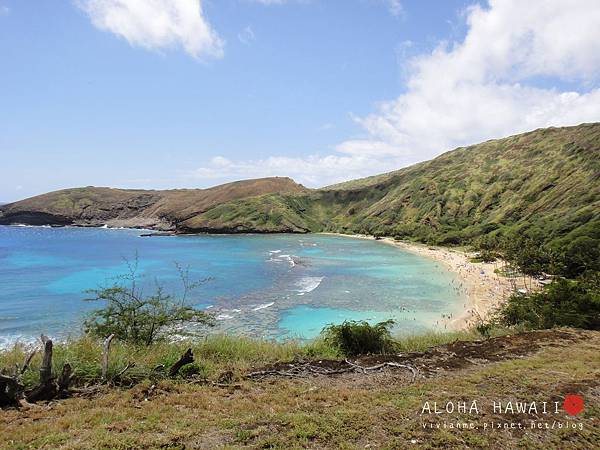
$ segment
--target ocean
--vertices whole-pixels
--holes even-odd
[[[212,332],[281,340],[289,338],[308,339],[317,336],[324,326],[349,320],[366,320],[370,323],[393,318],[396,322],[394,332],[411,334],[440,328],[441,316],[460,313],[465,301],[455,274],[440,263],[399,249],[381,242],[328,235],[211,235],[140,237],[143,231],[127,229],[22,227],[0,226],[0,347],[33,339],[43,333],[59,340],[80,334],[83,317],[101,304],[83,300],[89,297],[86,290],[113,285],[135,261],[145,290],[150,293],[158,283],[174,294],[182,290],[177,266],[188,268],[191,280],[210,278],[189,295],[190,303],[214,315],[217,323]]]

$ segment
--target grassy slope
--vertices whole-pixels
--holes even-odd
[[[243,225],[245,229],[264,229],[282,222],[300,230],[350,232],[389,235],[441,244],[466,242],[485,234],[529,229],[531,233],[550,239],[581,234],[600,234],[600,123],[574,127],[545,129],[454,150],[435,159],[387,174],[349,182],[301,194],[269,195],[227,203],[189,220],[189,228],[232,227]]]
[[[327,231],[386,235],[438,244],[462,244],[487,234],[527,231],[546,240],[568,240],[581,234],[600,239],[600,123],[561,128],[548,128],[450,151],[432,160],[386,174],[348,182],[316,190],[308,190],[286,178],[275,178],[237,182],[205,190],[129,191],[104,188],[83,188],[46,194],[0,208],[0,224],[32,210],[83,224],[113,223],[110,220],[133,221],[134,225],[165,227],[174,226],[182,232],[308,232]],[[49,220],[44,215],[38,220]]]
[[[442,371],[412,384],[402,371],[370,376],[359,375],[343,378],[317,377],[299,380],[277,379],[262,382],[240,381],[228,389],[190,383],[160,381],[152,395],[148,393],[151,381],[126,390],[114,389],[94,398],[76,398],[16,411],[3,411],[0,415],[0,447],[5,448],[85,449],[90,448],[264,448],[486,448],[509,449],[515,448],[584,449],[594,448],[600,438],[600,398],[598,389],[600,385],[599,332],[565,331],[544,333],[567,336],[547,341],[535,351],[529,351],[530,334],[500,338],[500,351],[510,343],[521,351],[520,356],[493,362],[482,359],[470,365]],[[553,420],[564,422],[572,419],[564,414],[549,416],[498,415],[493,413],[490,401],[556,401],[573,392],[583,395],[586,403],[585,412],[573,420],[583,424],[583,430],[461,430],[423,429],[422,422],[473,421],[478,423],[515,421],[528,425],[531,419],[551,425]],[[461,414],[425,418],[420,415],[423,402],[471,401],[476,399],[482,407],[482,415],[474,417]],[[223,364],[230,358],[245,358],[245,352],[220,355]],[[210,360],[216,357],[209,345],[199,357]],[[278,357],[292,356],[285,350]],[[256,356],[254,347],[245,348]]]

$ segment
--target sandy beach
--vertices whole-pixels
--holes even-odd
[[[379,239],[379,241],[419,255],[433,259],[446,265],[450,271],[455,272],[461,282],[457,289],[461,289],[466,298],[463,312],[457,316],[445,317],[441,319],[445,329],[464,329],[472,326],[489,316],[502,302],[506,300],[513,290],[526,288],[524,280],[520,278],[509,278],[497,275],[494,271],[502,266],[502,262],[498,261],[491,263],[475,263],[470,261],[474,254],[458,250],[447,248],[396,240],[387,237]],[[354,235],[327,233],[329,234],[355,238],[375,240],[373,236],[361,235]]]

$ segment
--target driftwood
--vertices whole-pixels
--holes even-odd
[[[109,356],[110,346],[112,341],[115,336],[114,334],[109,335],[104,342],[103,349],[102,373],[102,379],[105,380],[107,379],[108,368],[109,360]]]
[[[187,350],[175,364],[170,368],[169,372],[169,376],[172,377],[176,376],[179,371],[183,366],[194,362],[194,356],[191,348],[188,348]]]
[[[365,374],[385,369],[385,367],[411,370],[412,375],[412,381],[414,382],[418,375],[418,369],[409,365],[392,362],[386,362],[372,366],[362,366],[347,360],[339,363],[338,367],[334,368],[325,367],[311,362],[299,362],[290,364],[287,369],[276,368],[252,372],[246,375],[246,378],[255,379],[260,379],[271,376],[276,376],[294,378],[304,378],[316,375],[329,376],[342,374],[359,372]]]

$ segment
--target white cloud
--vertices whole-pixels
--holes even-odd
[[[487,7],[474,6],[464,11],[468,27],[464,41],[440,43],[432,52],[415,57],[409,61],[405,92],[394,100],[382,103],[373,114],[355,120],[366,131],[366,135],[339,143],[331,155],[313,155],[303,158],[275,157],[259,160],[212,162],[194,173],[196,177],[208,177],[217,170],[220,176],[239,177],[277,175],[288,175],[310,185],[320,185],[391,170],[419,161],[431,158],[452,148],[547,126],[563,126],[600,120],[600,3],[596,0],[547,0],[542,3],[513,0],[492,0]]]
[[[406,93],[380,106],[377,112],[358,121],[369,134],[368,142],[388,145],[407,163],[428,158],[454,147],[542,127],[567,125],[600,120],[600,90],[588,87],[598,81],[600,70],[600,4],[593,0],[576,0],[569,2],[558,0],[545,1],[542,9],[534,2],[522,2],[515,0],[491,1],[489,8],[474,6],[467,11],[468,33],[462,43],[442,43],[430,54],[419,56],[411,61]],[[589,89],[578,92],[558,89],[559,80],[575,82]],[[553,81],[553,87],[535,87],[535,77],[545,77]]]
[[[275,156],[257,160],[233,161],[221,156],[214,157],[206,165],[191,172],[185,173],[184,177],[209,181],[276,176],[288,176],[301,183],[310,186],[321,186],[325,180],[329,183],[341,182],[356,176],[366,176],[384,169],[378,160],[364,156],[324,155],[311,155],[307,157],[293,157]]]
[[[203,13],[201,0],[75,0],[76,4],[89,16],[92,22],[98,29],[111,32],[127,40],[131,45],[151,49],[165,49],[179,46],[195,58],[212,57],[221,57],[223,53],[223,42],[211,27]]]

